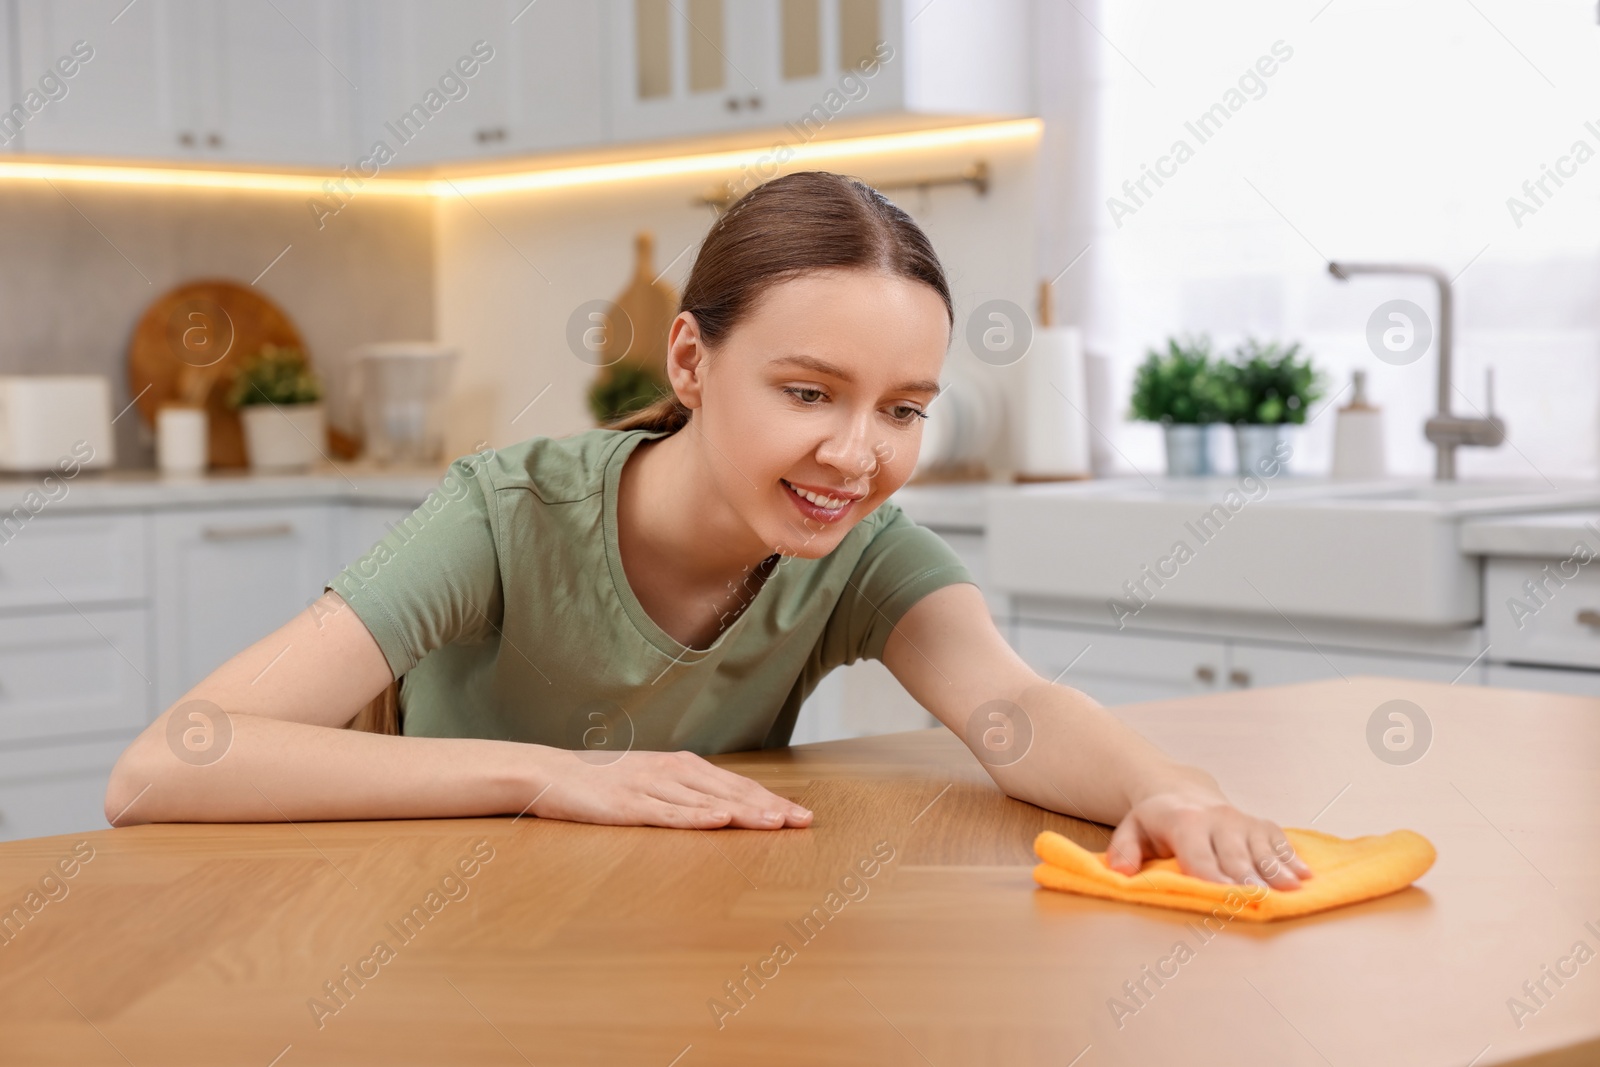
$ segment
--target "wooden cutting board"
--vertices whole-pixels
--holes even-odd
[[[641,230],[635,237],[635,271],[627,286],[614,301],[601,351],[601,366],[608,367],[624,358],[655,373],[664,383],[668,335],[677,312],[678,295],[670,284],[656,279],[653,235]]]
[[[168,291],[148,306],[134,329],[128,351],[129,386],[145,423],[154,427],[157,410],[166,403],[199,403],[208,411],[210,462],[212,468],[236,468],[248,465],[238,413],[226,404],[226,396],[241,365],[267,343],[306,349],[297,330],[285,312],[259,292],[232,281],[217,279],[189,282]]]

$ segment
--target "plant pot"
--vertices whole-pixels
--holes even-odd
[[[1235,424],[1235,431],[1238,474],[1264,476],[1266,471],[1276,469],[1276,473],[1286,473],[1288,466],[1288,452],[1283,452],[1283,458],[1279,458],[1279,444],[1288,441],[1291,428],[1290,424],[1242,424]]]
[[[320,403],[290,405],[261,404],[244,406],[240,411],[250,468],[260,471],[307,470],[321,460],[326,435],[324,406]]]
[[[1163,428],[1164,432],[1168,477],[1199,477],[1211,473],[1208,425],[1167,423]]]

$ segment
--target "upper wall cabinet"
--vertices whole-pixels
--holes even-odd
[[[830,123],[870,115],[1014,115],[1031,113],[1029,0],[134,0],[0,0],[0,81],[19,99],[0,121],[0,149],[49,155],[305,166],[409,169],[433,164],[770,127],[786,140],[809,139]]]
[[[362,100],[357,139],[365,158],[381,140],[393,154],[392,165],[403,168],[439,162],[594,145],[605,141],[601,11],[589,0],[455,0],[366,0],[362,8]]]
[[[359,93],[356,59],[356,10],[352,0],[173,0],[180,15],[180,70],[186,76],[180,102],[180,141],[204,158],[296,164],[337,164],[351,161],[355,110]]]
[[[348,160],[353,150],[354,54],[355,24],[352,0],[109,0],[17,0],[17,59],[20,84],[35,87],[55,72],[61,89],[25,121],[21,143],[29,152],[109,158],[152,158],[331,165]]]
[[[610,85],[613,136],[626,140],[709,133],[748,127],[787,127],[807,140],[834,119],[897,111],[933,114],[1023,114],[1032,111],[1027,0],[943,0],[931,4],[923,0],[607,0],[610,45],[616,58]]]
[[[12,29],[14,25],[14,6],[12,0],[0,0],[0,84],[6,97],[10,97],[19,84],[14,68],[15,46]],[[22,148],[21,133],[26,121],[16,116],[3,115],[0,119],[0,155],[16,152]],[[21,101],[6,99],[6,107],[16,106]]]
[[[178,157],[185,154],[178,140],[177,104],[181,88],[174,76],[178,69],[173,4],[166,0],[146,0],[122,11],[125,0],[87,0],[67,5],[48,0],[14,0],[16,17],[16,85],[22,92],[10,115],[21,122],[21,147],[35,153],[120,158]]]

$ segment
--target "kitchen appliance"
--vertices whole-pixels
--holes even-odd
[[[455,349],[430,342],[388,342],[360,346],[351,352],[350,363],[357,379],[354,393],[358,398],[366,455],[381,464],[429,464],[439,460],[443,451],[442,404],[458,354]]]
[[[106,377],[93,375],[0,375],[0,471],[42,471],[56,469],[64,462],[84,468],[109,467],[115,460],[110,383]]]

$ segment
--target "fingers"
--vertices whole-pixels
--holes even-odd
[[[1171,835],[1174,848],[1182,872],[1202,879],[1223,883],[1236,881],[1223,871],[1206,821],[1198,818],[1190,818],[1182,821]]]
[[[1311,876],[1310,868],[1298,857],[1280,829],[1267,820],[1259,820],[1249,833],[1250,849],[1257,869],[1272,887],[1283,889],[1297,889],[1302,881]]]
[[[1122,820],[1109,839],[1106,852],[1109,866],[1114,870],[1127,875],[1132,875],[1140,869],[1144,858],[1141,847],[1141,837],[1137,817],[1130,816]]]
[[[810,825],[813,816],[809,810],[770,791],[755,781],[722,768],[691,753],[684,753],[683,771],[678,781],[724,802],[734,814],[736,825],[749,828],[764,828],[801,827]]]

